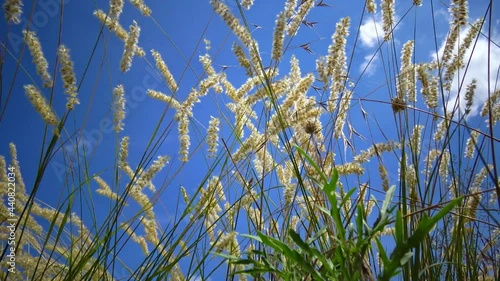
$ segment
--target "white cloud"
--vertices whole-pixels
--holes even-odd
[[[376,20],[368,20],[363,23],[360,28],[360,38],[363,45],[367,47],[373,47],[379,44],[379,37],[382,42],[383,40],[383,34],[382,23],[380,19]]]
[[[359,72],[362,73],[364,70],[365,72],[363,73],[369,77],[376,73],[375,72],[377,64],[376,63],[378,59],[378,57],[376,54],[375,56],[371,55],[368,55],[364,57],[364,60],[362,64],[361,64],[359,68]],[[373,60],[372,58],[373,56]]]
[[[500,62],[500,48],[493,44],[490,45],[490,55],[488,63],[488,39],[481,35],[478,40],[474,48],[473,43],[463,58],[467,69],[463,68],[455,76],[452,83],[447,104],[447,109],[452,110],[458,100],[460,108],[463,112],[466,103],[465,100],[466,87],[473,79],[477,79],[477,86],[474,97],[474,102],[468,117],[476,116],[480,111],[488,97],[488,78],[489,80],[492,93],[497,82],[497,74],[499,70]],[[465,38],[468,30],[462,30],[460,36],[461,39]],[[443,54],[445,42],[443,42],[439,50],[439,54]],[[488,64],[490,67],[490,75],[488,76]],[[498,42],[499,38],[494,38],[493,41]],[[460,93],[458,90],[461,84]]]

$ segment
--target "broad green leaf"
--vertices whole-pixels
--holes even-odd
[[[238,259],[240,260],[233,261],[229,261],[230,264],[243,265],[255,264],[258,262],[252,259]]]
[[[328,226],[325,225],[311,237],[308,239],[306,241],[307,244],[311,244],[312,243],[322,236],[327,232]]]
[[[452,200],[445,206],[436,214],[430,218],[425,216],[424,216],[419,225],[412,236],[408,240],[408,246],[412,248],[417,247],[425,238],[425,237],[431,230],[437,222],[452,210],[455,206],[461,202],[462,198],[463,197],[459,197]]]
[[[334,271],[334,267],[332,262],[323,255],[320,251],[315,248],[312,248],[313,255],[318,258],[321,262],[327,269],[330,272]]]
[[[402,217],[401,212],[399,209],[396,214],[395,227],[395,235],[396,243],[401,243],[404,241],[403,230],[403,221]]]
[[[402,266],[406,264],[413,256],[413,252],[411,251],[410,251],[403,255],[403,256],[400,261],[400,265]]]
[[[337,205],[337,200],[335,196],[332,196],[332,199],[331,214],[335,224],[336,229],[338,233],[340,239],[343,243],[345,240],[345,231],[343,223],[342,225],[342,220],[340,214],[340,210],[338,206]]]
[[[385,267],[387,267],[390,262],[388,257],[382,244],[379,238],[377,237],[376,236],[375,241],[376,241],[379,254],[380,258],[381,259],[384,266]]]
[[[292,240],[303,250],[310,255],[315,257],[319,259],[323,265],[327,266],[327,267],[329,271],[333,270],[333,268],[330,261],[327,260],[323,255],[323,254],[316,249],[315,248],[311,248],[308,244],[304,242],[298,233],[291,229],[290,228],[289,234]]]
[[[340,206],[344,206],[347,201],[348,200],[349,200],[351,196],[354,192],[356,189],[354,188],[350,190],[344,195],[344,197],[342,199]]]
[[[364,213],[363,206],[360,204],[358,204],[357,209],[356,223],[358,235],[360,235],[360,237],[363,233],[363,227]],[[358,239],[358,241],[361,241],[361,239]]]
[[[314,167],[314,168],[321,177],[323,181],[323,184],[326,185],[328,184],[326,176],[321,170],[319,167],[312,159],[301,147],[294,144],[293,146],[296,148],[299,153],[300,154],[305,158],[310,165]]]
[[[387,192],[381,209],[380,212],[382,218],[386,216],[387,211],[389,210],[389,206],[392,201],[394,194],[396,186],[394,185],[392,186],[391,186]]]
[[[262,243],[262,239],[261,241],[260,237],[252,235],[246,234],[239,234],[240,236],[252,239]]]
[[[258,235],[260,239],[265,245],[269,246],[278,251],[282,253],[284,253],[288,247],[288,251],[289,250],[288,246],[287,246],[280,241],[278,240],[263,234],[260,232],[258,232]]]
[[[289,235],[294,242],[304,251],[309,254],[313,254],[312,253],[311,249],[308,244],[303,241],[299,234],[292,229],[289,229]]]
[[[323,190],[326,193],[329,200],[332,205],[332,199],[331,197],[335,196],[336,187],[338,179],[338,173],[337,169],[334,168],[331,180],[330,181],[330,182],[325,183]]]

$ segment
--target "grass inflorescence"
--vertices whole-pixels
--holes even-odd
[[[43,30],[31,31],[28,4],[9,0],[3,4],[8,38],[19,29],[28,52],[16,53],[5,40],[0,47],[0,69],[17,73],[0,80],[0,126],[16,112],[18,92],[24,92],[37,129],[29,137],[36,148],[10,143],[0,162],[0,204],[1,280],[392,280],[500,280],[500,184],[497,165],[499,144],[500,94],[498,79],[500,46],[495,28],[493,0],[474,8],[483,15],[472,19],[467,1],[401,3],[391,0],[367,1],[351,14],[332,16],[337,4],[324,0],[285,0],[269,22],[258,14],[277,5],[259,1],[207,1],[213,14],[201,34],[188,34],[199,39],[194,51],[179,49],[171,36],[176,26],[161,26],[163,9],[145,1],[97,1],[90,17],[98,27],[94,46],[86,53],[72,52],[61,31],[71,19],[63,16],[66,3],[56,4],[60,22],[58,42],[47,42]],[[82,133],[89,119],[102,113],[100,126],[110,128],[90,150]],[[224,26],[225,38],[214,44],[208,36],[212,21]],[[96,98],[89,88],[96,87],[104,76],[110,92]],[[144,84],[144,104],[133,101],[137,81]],[[53,166],[64,167],[58,181],[48,177]],[[96,104],[108,103],[111,119]],[[174,55],[181,57],[184,69],[171,62]],[[161,115],[149,108],[162,108]],[[50,187],[57,196],[47,196]],[[151,74],[159,83],[150,83]],[[138,74],[148,78],[134,80]],[[446,25],[438,18],[446,16]]]

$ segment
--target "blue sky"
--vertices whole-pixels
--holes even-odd
[[[16,26],[0,21],[1,56],[5,59],[2,71],[2,90],[0,111],[3,115],[0,121],[0,155],[8,155],[8,142],[16,143],[25,183],[29,190],[34,181],[43,143],[44,124],[24,94],[23,85],[30,83],[41,84],[27,48],[23,47],[21,31],[29,21],[32,30],[36,31],[49,64],[49,71],[54,74],[55,56],[59,40],[70,49],[76,72],[80,104],[70,116],[66,125],[67,130],[58,144],[59,148],[46,172],[38,194],[40,199],[50,204],[56,204],[69,188],[62,171],[68,164],[68,158],[75,157],[75,141],[79,139],[79,150],[85,149],[90,154],[89,173],[101,173],[104,179],[112,179],[117,142],[127,134],[131,138],[129,162],[135,169],[165,108],[164,104],[145,95],[148,88],[170,94],[166,85],[158,76],[150,50],[154,48],[161,53],[180,86],[176,98],[183,101],[191,88],[204,73],[197,56],[205,54],[203,38],[211,40],[211,55],[217,72],[225,67],[230,81],[237,87],[246,80],[230,49],[235,39],[219,17],[213,13],[208,0],[165,1],[146,1],[153,12],[152,19],[144,17],[127,1],[120,21],[126,30],[135,19],[141,28],[139,44],[146,52],[146,58],[134,58],[131,70],[123,74],[118,70],[123,50],[123,42],[105,28],[100,35],[101,23],[92,15],[95,9],[108,9],[108,1],[65,1],[62,30],[60,32],[59,0],[24,1],[22,24]],[[415,11],[408,0],[396,5],[396,16],[403,21],[395,30],[395,54],[384,44],[380,49],[385,58],[378,52],[371,64],[367,66],[367,61],[378,51],[379,43],[376,32],[382,37],[379,6],[376,15],[365,15],[361,22],[363,1],[323,1],[330,7],[316,7],[305,20],[317,23],[313,29],[302,25],[297,36],[291,43],[280,66],[280,77],[288,72],[289,58],[293,54],[299,58],[303,75],[314,70],[316,58],[326,55],[336,23],[343,16],[351,16],[351,26],[347,46],[348,61],[353,55],[349,75],[356,83],[354,98],[389,100],[384,74],[383,63],[389,55],[399,57],[402,45],[409,39],[415,39],[415,57],[417,62],[429,61],[435,51],[429,1]],[[175,112],[168,110],[159,131],[169,127],[170,133],[153,155],[170,155],[173,161],[154,179],[158,188],[168,182],[165,194],[155,210],[162,225],[169,221],[168,216],[174,215],[178,188],[182,185],[190,191],[194,191],[212,162],[206,162],[206,146],[203,139],[210,115],[221,117],[216,105],[223,106],[230,99],[216,95],[212,92],[196,105],[191,130],[191,152],[198,150],[191,161],[170,181],[173,172],[181,166],[178,158],[177,123],[169,123]],[[253,29],[252,34],[258,41],[264,65],[269,65],[275,16],[283,7],[283,1],[257,0],[246,16]],[[470,65],[469,75],[465,78],[466,83],[474,77],[479,80],[477,104],[485,103],[486,77],[484,65],[487,40],[480,38]],[[111,105],[112,89],[119,84],[124,84],[127,100],[127,110],[124,131],[117,135],[108,128],[113,116]],[[379,121],[381,128],[394,138],[394,117],[389,105],[364,102],[362,108]],[[448,31],[448,13],[444,3],[435,3],[437,47],[441,48]],[[356,130],[370,139],[370,133],[377,142],[383,140],[378,129],[369,130],[362,119],[359,103],[353,102],[351,120]],[[59,116],[63,114],[66,102],[59,74],[53,92],[44,88],[45,97],[52,95],[54,107]],[[479,0],[470,10],[470,22],[485,14],[486,0]],[[492,70],[491,81],[497,81],[500,47],[492,46]],[[500,44],[499,19],[497,15],[492,22],[492,39]],[[95,206],[110,204],[106,198],[94,196]],[[365,149],[372,143],[356,139],[357,149]],[[233,1],[225,0],[235,15],[238,9]],[[484,124],[480,118],[470,117],[471,124]],[[230,130],[228,125],[221,127],[222,136],[227,136]],[[312,54],[299,47],[308,42]],[[398,177],[394,170],[389,174],[393,181]],[[358,43],[354,44],[359,25],[360,29]],[[97,186],[93,181],[90,185],[94,190]],[[367,71],[359,77],[366,65]],[[376,178],[376,168],[371,176]],[[186,63],[191,57],[190,68]],[[30,22],[30,10],[34,11]],[[315,95],[311,89],[308,95]],[[416,23],[416,34],[413,29]]]

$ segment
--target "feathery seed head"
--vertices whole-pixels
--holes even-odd
[[[126,41],[124,50],[120,65],[121,72],[125,72],[129,70],[132,64],[132,60],[137,48],[138,40],[140,32],[140,28],[135,20],[134,20],[132,25],[129,27],[130,31]]]
[[[63,79],[63,85],[65,92],[69,97],[66,106],[67,110],[72,110],[76,104],[80,104],[77,96],[76,78],[73,67],[73,62],[70,57],[69,50],[64,45],[60,45],[58,51],[58,56],[61,63],[61,67],[60,71]]]
[[[296,35],[301,23],[302,23],[305,18],[314,5],[314,0],[303,0],[300,5],[298,10],[293,16],[287,26],[286,29],[288,36],[292,37]]]
[[[117,134],[119,131],[123,130],[123,120],[125,117],[125,106],[124,89],[123,85],[118,85],[113,91],[113,99],[114,121],[114,128]]]
[[[464,157],[470,159],[472,159],[475,151],[475,148],[478,142],[479,132],[475,131],[471,131],[471,134],[469,138],[467,139],[466,144],[466,148],[464,153]]]
[[[113,31],[118,38],[124,42],[126,42],[129,36],[128,32],[120,25],[117,19],[112,19],[105,14],[102,10],[97,10],[93,12],[95,13],[94,14],[98,19],[100,21],[112,31]],[[141,57],[145,56],[145,52],[144,51],[141,47],[137,46],[136,46],[135,50],[135,54],[139,57]]]
[[[338,138],[343,135],[343,129],[349,108],[351,100],[352,91],[348,90],[346,90],[343,95],[341,99],[338,113],[335,125],[334,138]]]
[[[167,103],[173,108],[177,110],[181,109],[181,105],[177,100],[170,96],[168,96],[160,92],[149,89],[148,91],[147,89],[147,95],[153,98]]]
[[[122,12],[124,3],[123,0],[110,0],[110,9],[109,14],[108,16],[112,19],[118,19]]]
[[[34,85],[25,85],[24,88],[26,94],[30,101],[46,123],[50,125],[57,125],[59,121],[56,115],[53,111],[51,107],[45,98],[40,92]]]
[[[37,69],[37,72],[43,80],[44,82],[43,86],[46,88],[51,88],[53,83],[51,76],[48,71],[48,63],[43,53],[39,39],[37,37],[35,32],[23,30],[23,33],[25,37],[25,40],[32,56],[35,65]]]
[[[496,104],[499,104],[500,100],[500,89],[495,90],[486,101],[483,106],[481,111],[480,114],[483,117],[487,117],[490,112],[490,106],[492,110],[493,109],[494,109]],[[494,114],[494,112],[491,112],[491,114]]]
[[[449,126],[453,116],[453,112],[448,112],[445,117],[437,126],[436,132],[435,132],[434,136],[434,140],[436,141],[440,141],[446,132]]]
[[[97,176],[93,179],[98,183],[99,187],[96,191],[99,194],[109,198],[114,201],[118,201],[119,199],[119,195],[114,192],[113,192],[109,186],[101,177]]]
[[[410,138],[410,144],[409,142],[412,151],[417,155],[420,155],[421,143],[421,134],[424,127],[423,125],[416,125],[413,130],[412,134]]]
[[[181,191],[183,198],[185,204],[189,204],[189,196],[184,186],[181,186]]]
[[[296,8],[297,4],[297,0],[287,0],[285,4],[285,17],[288,19],[292,17]]]
[[[207,131],[207,143],[209,147],[208,151],[209,153],[209,157],[214,157],[217,150],[219,135],[218,137],[219,127],[219,123],[220,123],[219,119],[212,116],[210,118],[209,127]]]
[[[327,72],[328,76],[332,76],[332,82],[330,88],[330,97],[327,103],[329,112],[334,112],[336,108],[336,101],[339,94],[343,91],[347,78],[347,67],[346,63],[347,59],[345,49],[347,40],[345,39],[349,34],[348,30],[350,25],[350,17],[344,17],[336,25],[336,29],[332,37],[332,42],[328,49],[327,66]],[[327,80],[327,78],[322,78],[323,80]]]
[[[248,10],[248,8],[249,10],[254,3],[254,0],[242,0],[241,3],[241,4],[244,8]]]
[[[467,0],[452,0],[452,4],[450,7],[450,12],[453,17],[453,22],[452,20],[453,25],[460,26],[464,26],[467,24],[468,16],[468,5]]]
[[[190,142],[189,131],[188,127],[189,123],[189,118],[187,115],[183,114],[179,116],[178,123],[178,127],[180,146],[179,150],[180,149],[179,153],[181,157],[181,161],[186,162],[188,161],[188,157]]]
[[[241,25],[238,19],[234,16],[226,5],[220,1],[210,1],[216,13],[224,20],[226,24],[232,31],[241,41],[246,47],[250,47],[252,42],[250,33],[245,27]]]
[[[134,6],[140,11],[143,16],[150,16],[151,14],[151,9],[146,5],[145,4],[143,0],[130,0],[130,1],[132,4]]]
[[[9,143],[9,150],[11,158],[11,163],[14,168],[15,168],[16,174],[15,172],[16,185],[16,189],[18,189],[17,195],[19,195],[23,196],[24,195],[26,191],[24,182],[22,176],[20,165],[19,160],[18,162],[18,157],[16,145],[13,143]]]
[[[393,97],[395,98],[391,98],[391,106],[394,113],[399,113],[397,112],[404,111],[406,108],[406,103],[404,99],[399,97]]]
[[[381,5],[382,10],[383,30],[385,34],[384,36],[384,40],[389,41],[392,37],[392,30],[394,26],[394,16],[395,12],[394,7],[394,0],[382,0]]]
[[[448,178],[448,175],[450,160],[451,157],[449,151],[450,150],[444,149],[441,156],[441,161],[439,164],[439,175],[440,175],[443,182],[447,182]]]
[[[280,12],[282,13],[279,13],[275,22],[275,25],[273,38],[272,55],[272,59],[278,61],[280,60],[282,55],[282,51],[285,35],[286,16],[284,12]]]
[[[375,1],[373,0],[367,0],[366,3],[366,8],[368,12],[368,13],[372,13],[372,14],[376,13],[376,6],[377,8]]]
[[[466,104],[465,107],[465,114],[469,114],[474,101],[474,96],[475,90],[477,86],[477,80],[475,79],[473,79],[470,84],[467,85],[467,87],[465,97]]]
[[[141,174],[137,182],[137,186],[138,190],[146,186],[151,186],[150,184],[153,177],[165,167],[165,165],[169,163],[170,157],[168,156],[158,156],[158,158],[156,159],[148,170]]]
[[[317,127],[315,123],[311,121],[307,121],[304,127],[304,131],[308,134],[311,135],[315,134],[320,128]]]
[[[119,166],[122,168],[127,165],[128,152],[129,142],[129,138],[130,137],[126,136],[124,137],[123,137],[120,144],[119,161]]]
[[[0,155],[0,183],[7,182],[8,178],[7,177],[6,171],[7,172],[5,159],[3,155]],[[1,192],[3,192],[2,190]]]
[[[410,40],[404,44],[401,54],[401,64],[400,73],[398,77],[398,95],[401,99],[406,95],[409,102],[415,102],[416,100],[415,68],[412,62],[412,57],[414,45],[414,40]]]
[[[166,64],[163,60],[161,56],[157,51],[153,50],[151,50],[151,52],[155,60],[157,68],[158,68],[165,79],[169,87],[172,92],[176,92],[178,87],[176,82],[173,76],[168,68]]]
[[[242,47],[236,43],[233,43],[232,48],[232,50],[236,57],[239,63],[245,70],[248,77],[253,77],[253,72],[252,67],[250,62],[246,56]]]
[[[21,21],[20,16],[21,18],[23,4],[22,4],[21,0],[6,0],[3,6],[5,13],[5,17],[7,21],[7,22],[11,22],[15,24],[19,24]]]

